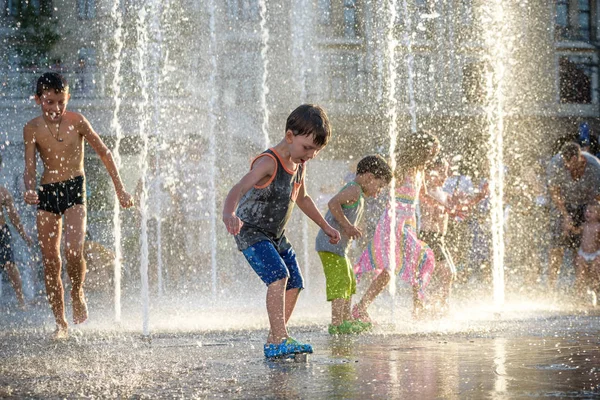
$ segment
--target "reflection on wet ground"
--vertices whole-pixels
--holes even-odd
[[[476,398],[506,399],[546,397],[567,398],[600,398],[600,311],[590,311],[577,314],[556,312],[536,313],[515,313],[506,318],[446,323],[440,320],[436,329],[414,330],[384,324],[377,327],[373,333],[356,337],[330,337],[322,324],[295,325],[292,329],[294,335],[313,344],[316,351],[305,364],[288,361],[265,361],[261,353],[266,330],[253,328],[216,331],[155,332],[149,341],[141,338],[139,334],[127,329],[105,329],[93,324],[74,330],[68,342],[53,342],[48,339],[51,329],[34,318],[18,323],[19,315],[4,311],[0,317],[0,397],[172,397],[195,398],[215,397],[238,398],[336,398],[342,399],[387,398],[429,399]],[[48,311],[40,306],[40,315]],[[405,324],[416,324],[409,319]]]

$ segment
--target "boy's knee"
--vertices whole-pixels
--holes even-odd
[[[381,281],[389,282],[389,281],[391,278],[391,273],[387,269],[383,269],[377,278]]]
[[[304,280],[302,275],[299,269],[294,269],[290,270],[290,276],[287,283],[286,290],[295,289],[296,289],[300,290],[304,288]]]
[[[280,278],[273,281],[267,284],[268,287],[286,286],[288,279],[287,277],[283,277],[285,278]]]
[[[84,254],[83,249],[69,249],[66,254],[66,258],[68,263],[78,263],[83,262],[84,256]]]
[[[44,254],[43,259],[43,263],[46,271],[51,270],[60,270],[60,269],[62,262],[61,258],[60,253],[51,253],[49,254]]]
[[[16,270],[18,273],[18,270],[15,263],[8,261],[10,262],[5,263],[4,265],[4,269],[8,272],[12,272]]]

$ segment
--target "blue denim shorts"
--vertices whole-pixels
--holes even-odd
[[[266,240],[254,244],[242,251],[251,266],[261,279],[267,286],[274,282],[284,278],[288,278],[286,290],[298,288],[303,290],[304,286],[303,277],[296,259],[296,254],[292,248],[278,252],[273,244],[270,241]]]

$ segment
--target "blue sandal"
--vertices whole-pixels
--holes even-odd
[[[313,349],[310,344],[306,344],[299,342],[292,337],[288,337],[279,344],[264,344],[264,354],[266,358],[271,358],[284,357],[292,354],[307,353],[313,353]]]

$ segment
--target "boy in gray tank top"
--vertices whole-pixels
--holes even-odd
[[[287,323],[294,309],[300,290],[304,288],[303,279],[293,249],[285,235],[285,228],[295,204],[324,231],[332,243],[340,241],[340,234],[321,215],[310,196],[305,192],[305,163],[316,156],[327,144],[331,135],[329,120],[323,109],[317,105],[306,104],[298,107],[287,118],[285,135],[281,142],[257,156],[251,164],[251,169],[230,191],[224,203],[223,220],[229,233],[234,235],[239,250],[244,254],[250,265],[267,286],[267,311],[271,328],[264,349],[265,358],[287,357],[300,353],[312,353],[312,345],[301,343],[289,336],[287,329]]]
[[[356,292],[356,280],[351,263],[348,258],[348,252],[351,240],[360,238],[362,233],[357,227],[362,215],[364,207],[364,196],[376,197],[383,188],[389,185],[393,175],[390,166],[380,155],[369,155],[358,162],[355,179],[344,186],[328,203],[329,210],[325,217],[326,221],[341,233],[341,240],[335,244],[331,243],[326,233],[322,229],[318,234],[316,240],[316,249],[322,262],[326,280],[326,286],[327,300],[332,302],[332,319],[329,328],[329,334],[342,334],[357,333],[371,328],[371,324],[355,320],[351,317],[351,296]]]

